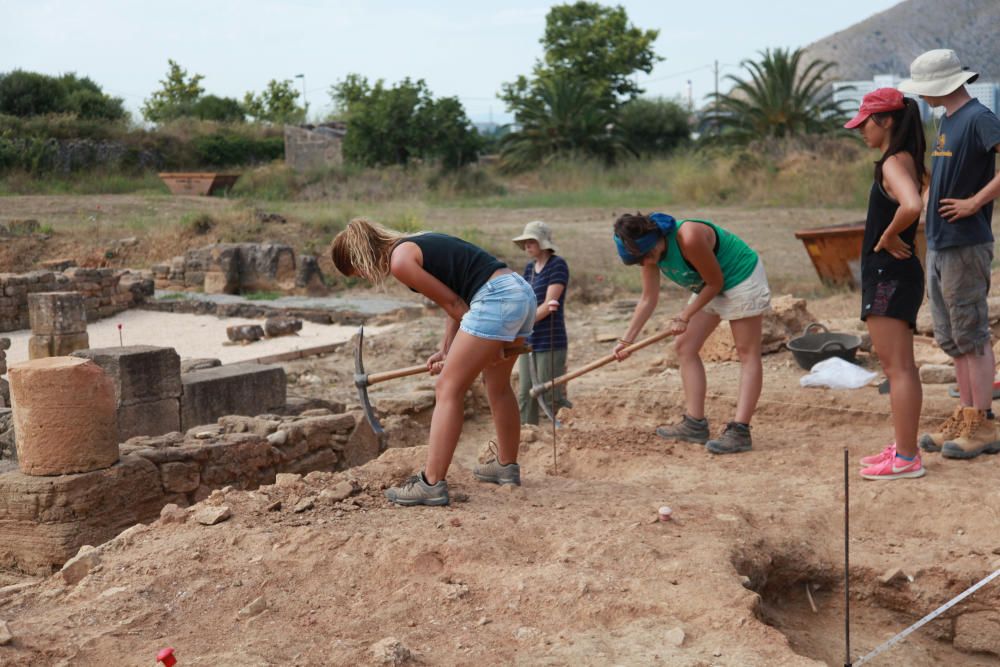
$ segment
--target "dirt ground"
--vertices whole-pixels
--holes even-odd
[[[453,503],[447,508],[395,508],[384,501],[383,490],[420,468],[425,454],[426,414],[393,430],[392,447],[376,461],[342,473],[313,473],[301,480],[253,490],[218,492],[198,506],[226,505],[233,518],[214,526],[163,520],[127,531],[101,548],[101,564],[76,586],[66,586],[59,575],[30,581],[8,572],[0,583],[24,582],[26,586],[0,589],[0,615],[15,639],[0,649],[0,665],[153,665],[159,648],[174,646],[180,665],[469,664],[751,666],[844,664],[844,448],[850,451],[851,654],[857,658],[1000,566],[1000,456],[961,462],[926,454],[927,477],[907,482],[866,482],[857,476],[857,458],[881,449],[891,438],[887,398],[872,386],[850,391],[800,388],[801,371],[787,350],[765,357],[765,387],[754,425],[754,451],[716,458],[700,446],[662,441],[652,431],[684,410],[680,379],[663,343],[579,379],[569,387],[574,408],[561,413],[566,425],[553,434],[548,425],[522,431],[522,488],[477,484],[469,471],[493,432],[487,411],[479,409],[469,416],[449,478]],[[1000,585],[994,583],[869,664],[968,667],[1000,664],[991,654],[958,652],[948,640],[956,614],[1000,610]],[[289,394],[357,403],[349,348],[289,364]],[[369,372],[417,364],[434,348],[444,320],[432,315],[370,338],[365,358]],[[577,308],[570,319],[571,368],[608,353],[611,343],[597,340],[624,330],[629,303],[620,299]],[[715,432],[733,411],[738,363],[709,363],[708,416]],[[809,310],[836,329],[853,327],[857,295],[841,294],[809,302]],[[375,406],[430,390],[431,380],[417,377],[384,384],[370,393]],[[931,428],[953,407],[945,384],[925,386],[924,425]],[[338,502],[328,493],[347,480],[355,494]],[[895,567],[913,578],[885,584],[879,578]],[[669,292],[657,315],[671,315],[680,295]],[[673,507],[673,521],[657,521],[660,505]],[[776,257],[795,244],[782,242],[764,252]],[[298,513],[292,508],[308,497],[315,507]],[[734,211],[732,217],[754,218],[755,211]]]

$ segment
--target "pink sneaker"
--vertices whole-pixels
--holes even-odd
[[[870,467],[879,464],[884,460],[894,458],[896,451],[896,443],[893,442],[888,445],[878,454],[864,457],[860,461],[862,467]]]
[[[926,471],[922,464],[919,453],[913,461],[907,461],[895,455],[867,468],[863,469],[860,473],[863,478],[871,480],[886,480],[908,478],[916,478],[924,476]]]

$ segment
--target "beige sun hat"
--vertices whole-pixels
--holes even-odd
[[[538,242],[541,249],[546,250],[551,250],[554,254],[558,254],[558,249],[552,241],[552,235],[550,227],[544,221],[530,221],[525,226],[523,232],[520,236],[514,238],[513,242],[523,249],[525,240],[534,240]]]
[[[979,75],[963,67],[955,51],[948,49],[936,49],[925,52],[912,61],[910,68],[911,77],[901,82],[897,87],[902,93],[940,97],[950,94],[966,83],[972,83]]]

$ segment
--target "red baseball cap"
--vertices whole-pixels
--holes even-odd
[[[848,129],[853,129],[863,124],[868,117],[875,113],[894,111],[905,107],[904,96],[898,89],[885,87],[877,89],[867,94],[863,98],[858,112],[844,127]]]

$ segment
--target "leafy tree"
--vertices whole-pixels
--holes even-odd
[[[660,98],[655,99],[637,98],[626,103],[618,110],[618,122],[627,144],[639,155],[654,155],[667,153],[680,146],[686,145],[690,141],[689,112],[677,102]]]
[[[733,74],[725,77],[734,84],[730,92],[712,96],[715,107],[707,120],[719,129],[721,139],[736,142],[748,142],[756,139],[777,138],[838,132],[847,118],[841,103],[834,102],[832,90],[824,90],[824,78],[835,63],[815,59],[803,67],[803,49],[764,49],[759,61],[745,60],[740,64],[746,71],[746,78]]]
[[[547,15],[545,33],[541,41],[545,51],[543,61],[536,62],[531,80],[522,75],[512,83],[503,84],[501,96],[511,109],[525,102],[525,98],[538,94],[538,83],[543,77],[551,75],[566,75],[583,79],[597,94],[597,99],[610,108],[625,100],[631,99],[644,92],[630,77],[636,72],[650,73],[657,62],[663,59],[652,50],[652,45],[659,34],[658,30],[642,30],[630,24],[625,9],[621,6],[608,7],[592,2],[579,1],[575,3],[554,6]]]
[[[610,163],[630,152],[611,110],[599,102],[599,94],[584,80],[562,73],[545,75],[538,80],[535,94],[519,102],[514,111],[519,129],[501,139],[501,165],[505,170],[516,171],[547,163],[557,158],[596,157]]]
[[[0,74],[0,113],[14,116],[25,117],[55,113],[73,114],[80,118],[102,120],[120,120],[127,116],[122,99],[106,95],[98,85],[87,77],[81,78],[71,73],[56,77],[20,70]]]
[[[413,159],[436,160],[446,167],[455,168],[476,160],[480,146],[479,138],[457,98],[434,98],[423,80],[414,81],[408,78],[389,88],[381,79],[371,85],[365,77],[352,74],[331,88],[331,97],[347,119],[348,129],[343,145],[344,157],[349,161],[368,166],[407,164]]]
[[[280,81],[273,79],[268,82],[266,89],[258,95],[249,92],[245,94],[243,104],[247,114],[257,120],[275,123],[284,123],[301,122],[305,117],[305,110],[295,104],[300,95],[295,89],[292,80],[288,79]]]
[[[160,90],[155,91],[149,99],[145,100],[142,110],[144,118],[155,123],[159,123],[190,115],[193,107],[204,92],[204,88],[199,84],[205,77],[197,73],[188,78],[187,72],[177,63],[173,59],[168,59],[168,70],[167,77],[159,83],[163,84]]]
[[[243,122],[245,118],[245,111],[239,101],[233,98],[207,95],[198,99],[190,108],[190,114],[198,119],[222,122]]]

